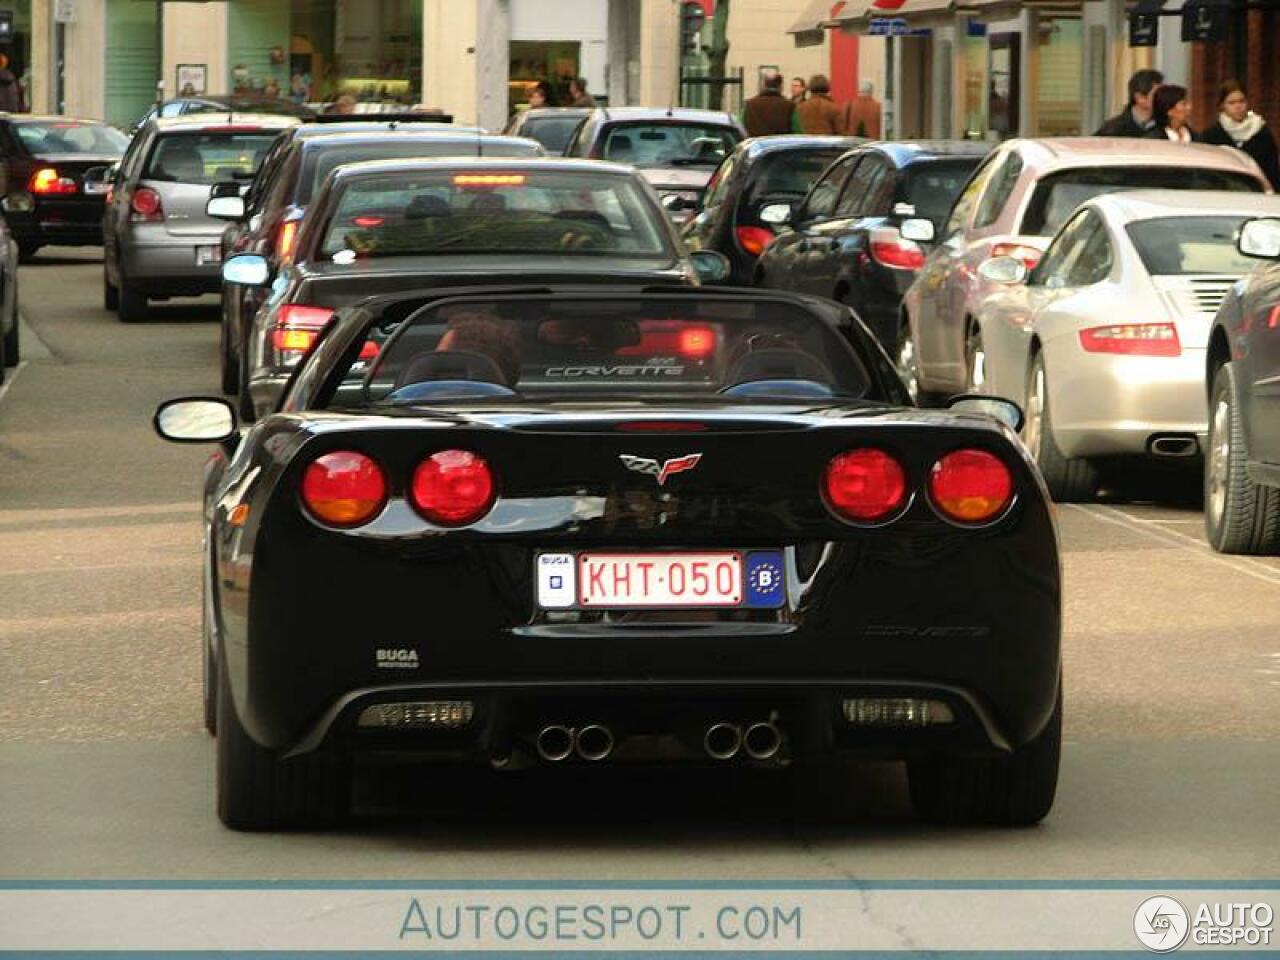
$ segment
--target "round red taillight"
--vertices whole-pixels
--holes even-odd
[[[484,458],[469,451],[450,449],[432,454],[420,463],[413,474],[410,497],[418,511],[429,521],[442,526],[463,526],[477,521],[489,511],[496,498],[496,486],[493,472]]]
[[[318,456],[307,468],[303,478],[301,493],[304,504],[314,517],[325,524],[338,527],[353,527],[367,522],[380,512],[387,498],[387,484],[382,470],[374,460],[362,453],[351,451],[335,451]]]
[[[935,463],[929,481],[930,496],[937,509],[947,518],[960,523],[983,523],[992,520],[1007,507],[1013,497],[1013,480],[1008,467],[996,455],[980,450],[966,449],[949,453]]]
[[[823,480],[826,499],[833,510],[846,519],[864,523],[876,522],[886,519],[901,509],[907,500],[907,487],[905,471],[899,462],[889,454],[876,448],[863,448],[842,453],[831,460],[827,466]]]
[[[132,195],[131,205],[134,212],[143,217],[152,217],[159,214],[161,209],[161,198],[158,192],[148,187],[138,187]]]

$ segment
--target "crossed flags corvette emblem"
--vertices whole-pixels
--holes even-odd
[[[702,457],[702,453],[694,453],[679,457],[660,462],[654,459],[622,454],[619,458],[627,469],[655,477],[661,487],[669,476],[691,470],[697,465]]]

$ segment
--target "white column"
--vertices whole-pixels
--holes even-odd
[[[1020,103],[1019,110],[1020,136],[1028,137],[1036,135],[1039,117],[1039,46],[1038,41],[1039,17],[1038,12],[1032,9],[1024,9],[1021,14],[1021,56],[1019,86]]]
[[[638,40],[637,36],[640,12],[637,0],[607,0],[608,6],[606,84],[605,88],[611,105],[618,106],[633,103],[632,67],[638,75],[639,59]]]
[[[179,92],[176,88],[176,69],[179,64],[204,64],[206,68],[206,94],[224,93],[229,89],[227,38],[227,2],[212,2],[208,3],[166,3],[164,11],[164,24],[163,77],[165,98],[177,96]],[[287,96],[287,88],[281,94]]]
[[[477,0],[477,33],[475,41],[475,72],[477,93],[476,120],[479,125],[489,130],[500,130],[505,124],[508,117],[508,81],[510,64],[511,0]]]
[[[645,105],[664,106],[676,104],[678,99],[678,8],[671,0],[641,0],[640,49],[639,54],[640,76],[638,100]]]
[[[105,94],[106,0],[77,0],[75,21],[66,25],[65,40],[65,105],[67,114],[95,118],[105,116]]]
[[[509,67],[510,0],[424,0],[423,21],[423,102],[453,115],[457,123],[481,125],[489,129],[501,129],[507,118],[507,79]]]

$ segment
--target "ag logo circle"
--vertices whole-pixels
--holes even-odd
[[[1159,953],[1171,952],[1184,944],[1189,932],[1190,919],[1185,907],[1177,900],[1168,896],[1155,896],[1149,898],[1139,905],[1134,918],[1134,932],[1140,942],[1149,950]]]

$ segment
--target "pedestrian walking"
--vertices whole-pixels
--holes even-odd
[[[748,99],[744,104],[742,120],[749,137],[792,133],[796,104],[782,95],[783,77],[776,73],[768,73],[762,80],[760,93]]]
[[[569,94],[571,99],[570,106],[584,108],[597,108],[597,101],[589,94],[586,79],[582,77],[575,77],[569,83]]]
[[[1122,137],[1145,137],[1155,126],[1153,111],[1153,98],[1164,79],[1160,71],[1149,69],[1135,71],[1128,82],[1129,105],[1117,115],[1109,119],[1096,131],[1095,136]]]
[[[1186,88],[1176,85],[1163,85],[1157,89],[1152,101],[1154,127],[1143,136],[1150,139],[1167,139],[1174,142],[1189,143],[1198,141],[1199,137],[1192,131],[1187,122],[1191,109]]]
[[[790,97],[793,103],[798,104],[804,102],[807,97],[807,84],[804,78],[796,76],[791,80]]]
[[[23,112],[23,92],[17,77],[9,68],[10,61],[8,56],[0,53],[0,111],[12,113]]]
[[[1239,81],[1229,80],[1221,86],[1218,101],[1219,116],[1217,122],[1204,133],[1202,139],[1205,143],[1236,147],[1251,156],[1258,164],[1274,189],[1280,190],[1280,164],[1275,137],[1262,117],[1250,110],[1247,93]]]
[[[796,106],[796,115],[800,132],[808,134],[844,134],[844,111],[830,96],[830,84],[826,75],[814,74],[808,82],[809,97],[802,103]]]
[[[539,80],[529,93],[527,106],[531,109],[549,107],[554,105],[553,93],[550,83],[545,80]]]
[[[882,108],[880,103],[874,96],[874,84],[870,81],[861,81],[858,96],[847,104],[844,125],[845,132],[850,135],[878,140],[881,136],[881,126]]]

